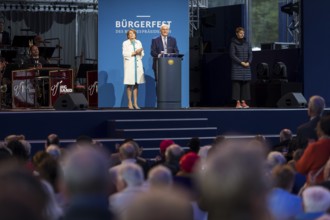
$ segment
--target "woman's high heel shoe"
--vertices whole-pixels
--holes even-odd
[[[133,110],[134,109],[133,105],[128,105],[128,109]]]
[[[134,109],[138,109],[137,110],[141,109],[138,105],[134,105]]]

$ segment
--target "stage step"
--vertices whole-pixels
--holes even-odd
[[[175,137],[215,137],[218,133],[218,129],[216,126],[212,126],[212,123],[206,118],[170,118],[166,119],[136,119],[114,120],[108,120],[108,137],[113,138],[134,138],[132,139],[141,138],[160,138],[167,139]]]
[[[130,129],[143,129],[166,128],[172,128],[183,127],[187,128],[198,127],[210,127],[210,121],[206,118],[169,118],[167,119],[130,119],[108,120],[107,125],[107,131],[108,137],[121,137],[122,132],[121,131],[118,133],[119,130]]]

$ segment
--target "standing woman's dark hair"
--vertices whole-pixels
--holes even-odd
[[[246,40],[244,28],[240,27],[235,28],[236,36],[232,38],[230,46],[230,55],[232,62],[231,74],[232,84],[232,99],[236,101],[236,108],[249,108],[246,102],[251,98],[250,92],[251,70],[250,66],[252,61],[252,51],[250,43]]]

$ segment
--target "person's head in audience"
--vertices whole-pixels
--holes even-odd
[[[58,135],[56,134],[49,134],[47,137],[46,142],[46,146],[44,147],[48,148],[46,147],[50,145],[55,145],[60,146],[60,140]]]
[[[317,132],[318,137],[320,138],[325,137],[329,137],[330,135],[330,115],[326,115],[326,116],[321,117],[320,121],[318,122],[316,130]]]
[[[120,191],[128,187],[133,187],[142,186],[142,185],[144,181],[144,176],[142,168],[138,165],[134,163],[126,163],[121,165],[118,174],[117,183],[117,190]]]
[[[188,148],[189,146],[189,150],[192,152],[195,152],[197,155],[200,149],[200,139],[197,137],[192,137],[189,141],[187,145]]]
[[[96,195],[103,194],[107,193],[109,181],[108,162],[103,152],[97,148],[89,147],[82,148],[75,148],[67,154],[63,167],[63,178],[65,190],[68,196],[91,195]]]
[[[206,145],[202,147],[201,147],[199,152],[198,154],[200,158],[200,168],[203,170],[206,164],[208,157],[209,151],[212,147],[212,145]]]
[[[165,161],[169,163],[177,163],[181,160],[180,159],[184,153],[183,149],[178,145],[176,144],[172,144],[166,149],[165,156]]]
[[[283,141],[291,140],[292,138],[292,131],[290,129],[284,128],[286,129],[282,129],[280,132],[280,142],[285,142]]]
[[[26,149],[22,143],[18,140],[12,140],[14,141],[10,141],[7,145],[8,149],[10,149],[14,158],[15,158],[19,163],[24,164],[28,161],[29,157],[28,153],[27,153]]]
[[[154,189],[146,192],[137,196],[135,200],[129,205],[125,216],[122,220],[193,220],[193,211],[189,201],[186,196],[180,191],[174,190],[170,192],[159,189]]]
[[[173,177],[171,172],[167,167],[160,165],[154,167],[149,171],[148,176],[148,180],[147,180],[150,186],[150,187],[154,188],[155,187],[162,187],[162,188],[171,186],[173,181]]]
[[[291,166],[287,165],[283,165],[281,166],[277,166],[272,170],[272,174],[273,186],[279,188],[283,189],[289,192],[293,191],[292,190],[293,184],[294,184],[295,172]]]
[[[279,165],[283,165],[287,162],[285,157],[284,157],[282,153],[275,151],[273,151],[269,153],[267,157],[267,163],[270,169],[272,169],[277,166]]]
[[[45,191],[39,180],[26,170],[16,167],[11,164],[1,166],[0,171],[0,219],[7,220],[48,220],[46,217],[46,205],[48,200],[48,196]]]
[[[199,160],[199,156],[195,153],[193,152],[189,152],[181,157],[179,164],[180,164],[180,172],[184,173],[185,174],[190,174],[194,172],[197,164]]]
[[[124,143],[120,146],[119,151],[119,156],[121,161],[128,159],[132,159],[136,158],[137,155],[136,148],[133,143],[134,142],[129,141],[129,142]]]
[[[93,145],[94,142],[93,141],[92,137],[91,137],[87,135],[80,135],[80,136],[76,138],[76,144],[79,146],[89,146]]]
[[[311,97],[310,98],[308,102],[308,114],[310,117],[314,117],[321,116],[323,113],[325,106],[325,101],[323,97],[316,95]]]
[[[32,162],[33,164],[36,168],[41,164],[44,159],[51,157],[51,155],[44,151],[39,151],[37,152],[36,152],[32,158]]]
[[[330,191],[327,189],[321,186],[310,186],[305,189],[302,193],[302,197],[304,210],[306,213],[325,212],[330,208]]]
[[[236,141],[232,140],[226,142],[226,144],[220,147],[207,161],[207,166],[200,174],[199,182],[201,194],[201,205],[208,213],[209,219],[224,219],[228,220],[241,219],[248,219],[261,220],[270,219],[270,214],[267,205],[267,198],[271,188],[270,180],[265,174],[265,170],[266,166],[264,157],[266,149],[259,145],[252,145],[245,141]]]
[[[52,145],[48,145],[46,149],[46,152],[51,155],[54,159],[58,160],[61,156],[61,150],[59,146],[54,144],[50,144]]]

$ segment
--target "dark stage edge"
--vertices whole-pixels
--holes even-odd
[[[144,156],[151,157],[158,153],[158,146],[162,139],[172,139],[181,146],[185,146],[190,138],[194,136],[200,137],[202,146],[210,144],[215,136],[220,135],[224,135],[230,138],[249,138],[258,134],[263,135],[271,142],[276,143],[281,129],[286,128],[290,129],[295,133],[298,126],[308,120],[307,109],[303,108],[282,109],[276,108],[255,108],[243,109],[211,107],[193,108],[170,110],[145,109],[137,110],[129,110],[125,108],[105,108],[81,110],[63,111],[57,111],[53,109],[2,109],[0,112],[0,120],[2,124],[0,131],[0,139],[3,140],[7,135],[14,134],[24,134],[26,138],[32,145],[32,154],[37,151],[43,149],[46,137],[49,133],[54,133],[58,134],[64,147],[74,142],[77,137],[81,135],[87,135],[102,143],[112,151],[115,149],[115,144],[119,143],[126,138],[134,138],[144,149]]]

